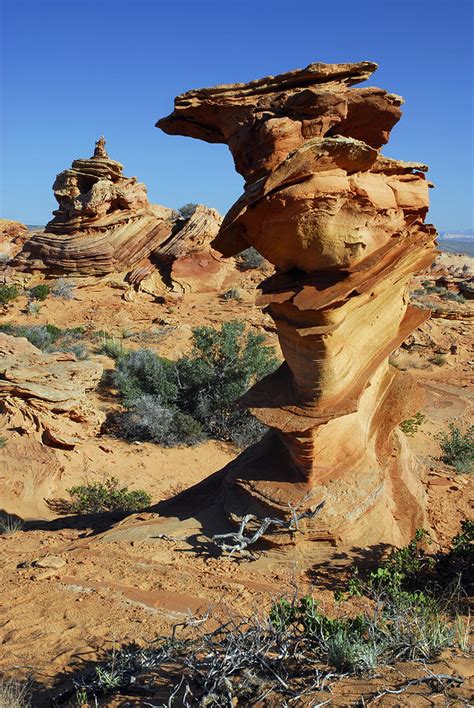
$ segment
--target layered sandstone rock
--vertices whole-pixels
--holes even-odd
[[[71,167],[58,175],[52,189],[59,204],[53,218],[47,225],[44,232],[34,234],[18,255],[14,263],[15,267],[30,270],[45,270],[51,273],[75,273],[83,275],[99,275],[126,270],[144,259],[170,235],[172,228],[173,210],[149,204],[145,185],[123,175],[123,165],[110,158],[105,150],[105,141],[102,137],[97,143],[93,158],[74,160]]]
[[[2,427],[33,436],[47,446],[71,449],[98,430],[103,420],[103,415],[97,411],[88,399],[87,392],[95,388],[102,375],[103,366],[95,361],[77,361],[74,354],[61,352],[43,353],[24,338],[0,333],[0,406],[2,413]]]
[[[0,434],[5,444],[0,450],[0,495],[3,509],[21,510],[27,516],[44,518],[48,511],[45,500],[53,495],[64,471],[64,458],[60,457],[72,449],[76,452],[79,445],[98,432],[104,417],[90,402],[88,392],[96,386],[102,374],[102,366],[94,361],[76,361],[73,354],[63,353],[43,353],[24,338],[12,337],[0,332]]]
[[[186,218],[177,217],[171,235],[129,274],[128,279],[132,284],[140,284],[141,289],[154,294],[163,294],[166,287],[178,294],[193,292],[197,293],[216,292],[224,287],[227,280],[235,271],[233,262],[222,258],[221,254],[211,247],[211,243],[217,235],[222,223],[222,218],[218,211],[203,205],[196,205],[192,214]]]
[[[252,245],[277,267],[277,273],[262,283],[259,301],[275,321],[285,361],[277,372],[257,384],[242,400],[272,431],[222,472],[222,497],[228,514],[284,517],[309,494],[314,501],[325,501],[324,511],[308,524],[315,538],[325,534],[349,543],[406,542],[416,527],[426,523],[424,495],[417,465],[397,424],[420,408],[420,396],[412,381],[388,367],[388,356],[429,314],[409,306],[408,286],[411,277],[433,261],[435,229],[422,223],[429,207],[425,165],[389,159],[378,152],[401,115],[402,98],[375,87],[352,88],[372,74],[377,65],[363,61],[358,64],[313,64],[304,69],[252,82],[191,91],[176,98],[174,113],[156,124],[166,132],[229,144],[237,169],[247,179],[243,195],[229,211],[213,244],[224,256],[231,256]]]
[[[234,270],[234,263],[223,260],[221,254],[212,248],[211,244],[217,235],[222,223],[222,218],[216,210],[199,204],[183,226],[179,221],[173,233],[153,254],[154,260],[169,276],[170,283],[175,291],[182,292],[212,292],[219,291],[224,285],[225,280]]]

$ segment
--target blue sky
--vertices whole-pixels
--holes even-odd
[[[206,203],[225,212],[242,191],[242,178],[235,173],[228,147],[165,134],[153,127],[157,119],[171,112],[174,96],[188,89],[252,79],[305,66],[312,62],[376,61],[380,67],[369,83],[405,96],[404,114],[383,152],[392,157],[427,162],[437,189],[431,191],[432,207],[428,218],[442,230],[473,228],[472,0],[280,0],[1,0],[1,216],[33,224],[45,224],[56,205],[51,188],[56,174],[69,166],[74,158],[91,156],[95,139],[104,132],[110,155],[125,165],[125,175],[134,175],[147,184],[151,201],[176,208],[189,201]]]

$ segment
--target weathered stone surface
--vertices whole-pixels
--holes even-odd
[[[43,353],[24,338],[10,336],[0,332],[0,404],[2,412],[7,417],[2,419],[2,427],[22,428],[27,433],[32,433],[46,445],[71,449],[98,429],[104,416],[93,407],[85,392],[95,388],[102,374],[102,365],[95,361],[76,361],[75,354],[58,352]]]
[[[168,237],[172,230],[173,210],[149,204],[145,185],[123,175],[123,166],[106,155],[105,142],[92,158],[74,160],[70,169],[60,172],[52,188],[59,205],[53,219],[47,224],[44,232],[34,234],[24,246],[14,262],[15,267],[27,270],[46,270],[52,273],[104,274],[126,270],[146,257]]]
[[[398,424],[421,407],[420,395],[414,382],[388,367],[388,356],[430,313],[409,306],[409,279],[433,261],[435,228],[422,223],[429,207],[425,164],[398,161],[380,155],[379,148],[388,141],[390,130],[400,117],[402,98],[378,88],[351,88],[377,69],[373,63],[333,65],[313,64],[305,69],[251,82],[186,92],[176,99],[174,113],[157,123],[165,132],[227,143],[246,182],[244,193],[228,213],[212,246],[229,257],[252,245],[277,267],[277,273],[262,283],[259,302],[274,319],[285,362],[275,373],[255,385],[241,401],[272,430],[221,473],[223,503],[230,517],[246,515],[289,517],[289,505],[325,501],[323,512],[306,524],[315,539],[328,534],[336,541],[365,545],[380,542],[405,543],[417,527],[426,523],[424,494],[417,465]]]
[[[19,252],[28,236],[28,230],[26,226],[20,222],[3,219],[0,219],[0,263],[9,261],[12,258]]]
[[[237,170],[249,181],[253,181],[273,170],[294,150],[313,137],[332,135],[348,136],[362,141],[377,149],[387,142],[390,131],[401,115],[400,106],[403,101],[400,97],[377,88],[352,89],[352,85],[368,79],[378,66],[370,61],[355,64],[311,64],[303,70],[296,70],[273,77],[267,77],[244,84],[234,84],[190,91],[176,98],[174,112],[168,117],[158,121],[157,126],[169,134],[187,135],[211,142],[228,144],[234,158]]]
[[[177,219],[170,236],[129,274],[128,280],[133,284],[139,283],[142,290],[156,294],[163,294],[166,285],[176,293],[183,294],[189,292],[216,292],[223,288],[226,280],[235,270],[233,262],[222,258],[221,254],[214,250],[210,245],[217,235],[222,223],[222,218],[217,210],[201,205],[197,205],[192,215],[186,219]]]

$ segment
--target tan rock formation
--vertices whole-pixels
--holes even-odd
[[[70,273],[99,275],[126,270],[146,257],[170,235],[172,227],[172,210],[149,204],[145,185],[123,175],[123,165],[109,158],[105,150],[105,141],[102,137],[97,143],[93,158],[74,160],[70,169],[63,171],[57,176],[53,189],[59,206],[44,232],[35,234],[26,244],[14,263],[15,267],[27,270],[46,270],[52,273]]]
[[[13,337],[0,332],[0,406],[3,414],[2,421],[3,428],[21,429],[26,433],[30,433],[47,445],[70,449],[98,430],[104,417],[89,403],[86,392],[95,388],[102,374],[102,366],[96,361],[77,361],[74,354],[57,352],[44,353],[22,337]]]
[[[166,132],[229,144],[237,170],[246,178],[245,192],[227,214],[213,245],[227,257],[252,245],[277,267],[277,273],[262,283],[259,301],[274,319],[285,361],[278,371],[257,384],[242,400],[272,431],[222,472],[222,498],[229,514],[285,517],[310,492],[314,502],[325,501],[324,511],[307,525],[315,538],[326,536],[360,545],[379,542],[404,543],[425,520],[424,494],[415,460],[397,425],[420,407],[420,396],[412,381],[388,367],[388,356],[429,314],[408,305],[408,281],[434,259],[435,228],[422,223],[429,207],[425,165],[392,160],[378,153],[401,114],[402,98],[375,87],[352,88],[371,75],[378,65],[364,62],[357,64],[313,64],[304,69],[251,82],[191,91],[176,98],[174,113],[156,124]]]
[[[166,286],[176,293],[183,294],[191,291],[196,293],[215,292],[225,287],[226,279],[235,271],[234,262],[222,258],[221,254],[214,250],[210,245],[217,235],[222,223],[222,218],[217,210],[198,204],[190,217],[186,219],[178,218],[175,223],[171,235],[141,263],[132,271],[127,280],[133,284],[140,283],[141,289],[156,294],[163,294]]]
[[[21,249],[28,236],[28,230],[26,226],[20,222],[3,219],[0,219],[0,264],[8,261],[15,256]]]
[[[59,452],[72,450],[98,432],[104,417],[89,401],[87,392],[96,386],[102,374],[102,366],[96,361],[76,361],[74,355],[69,353],[43,353],[24,338],[13,337],[0,332],[0,434],[5,443],[0,452],[0,508],[22,508],[27,515],[43,517],[46,511],[45,499],[51,497],[64,471]]]

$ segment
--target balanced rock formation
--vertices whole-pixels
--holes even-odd
[[[19,269],[47,271],[51,273],[74,273],[84,275],[100,275],[127,270],[147,256],[168,237],[172,230],[173,210],[149,203],[145,185],[123,175],[123,165],[109,158],[106,151],[104,138],[99,138],[92,158],[74,160],[71,167],[58,175],[53,186],[54,193],[59,205],[52,220],[47,224],[44,232],[33,234],[13,264]]]
[[[190,91],[176,98],[174,112],[156,124],[166,132],[229,144],[236,168],[246,178],[244,193],[228,213],[213,244],[224,256],[232,256],[253,245],[278,271],[262,283],[259,302],[274,319],[285,361],[276,373],[256,384],[242,400],[252,413],[271,428],[261,442],[249,449],[221,473],[221,498],[230,517],[248,514],[286,518],[297,505],[325,502],[323,512],[307,523],[314,538],[326,536],[347,543],[362,545],[381,542],[404,543],[426,522],[424,493],[416,461],[397,425],[420,408],[420,393],[410,378],[389,367],[388,356],[430,313],[409,305],[409,282],[413,275],[428,266],[435,256],[435,228],[423,223],[429,204],[425,165],[389,159],[378,152],[401,115],[402,98],[379,88],[352,86],[369,78],[378,65],[365,61],[357,64],[311,64],[305,69],[246,83]]]

